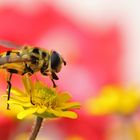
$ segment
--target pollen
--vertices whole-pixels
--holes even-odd
[[[32,96],[32,101],[35,106],[44,106],[48,108],[52,108],[52,109],[56,108],[58,103],[57,102],[57,95],[56,95],[54,90],[52,89],[47,88],[49,87],[44,87],[40,84],[42,83],[38,83],[36,86],[36,88],[34,90],[34,94]]]

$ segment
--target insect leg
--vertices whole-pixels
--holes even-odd
[[[59,79],[57,75],[53,72],[51,74],[51,80],[53,84],[54,89],[56,86],[55,82],[54,81],[54,80],[58,80]]]
[[[30,90],[30,103],[33,105],[35,105],[33,101],[32,94]]]
[[[53,78],[51,78],[51,80],[53,84],[54,89],[56,87],[57,87],[55,83]]]
[[[59,79],[55,73],[53,71],[51,74],[47,72],[49,71],[41,71],[42,74],[46,76],[49,76],[53,84],[54,89],[56,87],[57,87],[54,81],[54,79],[57,80]]]
[[[7,92],[8,96],[7,101],[11,100],[10,99],[10,96],[11,84],[12,73],[11,72],[7,80],[7,84],[8,84],[7,88]],[[7,108],[9,111],[9,104],[7,104]]]

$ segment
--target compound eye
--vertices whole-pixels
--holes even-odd
[[[51,57],[51,68],[55,70],[57,70],[61,62],[60,57],[60,56],[57,52],[53,51]]]

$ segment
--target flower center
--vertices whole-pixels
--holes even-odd
[[[37,85],[34,90],[32,97],[32,99],[33,103],[37,106],[44,106],[48,108],[53,108],[53,109],[57,106],[57,102],[56,97],[57,99],[57,94],[54,94],[56,93],[52,90],[54,89],[50,89],[48,88],[43,86]]]

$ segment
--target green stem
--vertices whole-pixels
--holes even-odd
[[[40,130],[43,119],[44,118],[38,117],[36,118],[36,122],[32,132],[29,140],[35,140],[39,131]]]

